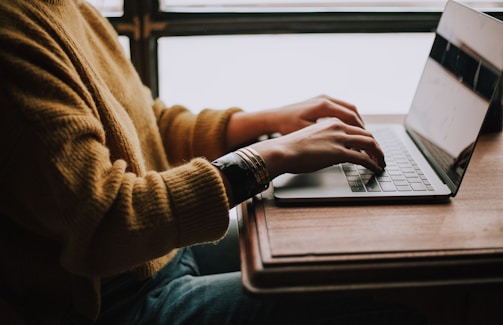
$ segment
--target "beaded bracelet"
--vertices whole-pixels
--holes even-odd
[[[215,167],[219,168],[221,172],[225,175],[228,180],[232,190],[232,198],[230,198],[230,205],[233,206],[259,193],[268,188],[270,180],[270,176],[266,167],[265,163],[260,155],[252,147],[246,147],[225,155],[212,162]]]

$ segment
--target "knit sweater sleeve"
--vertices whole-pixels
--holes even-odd
[[[68,272],[89,277],[115,275],[167,254],[175,248],[199,242],[218,240],[225,232],[228,224],[228,207],[224,187],[218,174],[206,160],[197,158],[175,168],[154,171],[148,167],[150,159],[145,140],[156,136],[155,114],[143,120],[137,117],[148,112],[153,100],[131,97],[127,100],[113,94],[114,87],[121,85],[109,85],[100,78],[100,71],[86,71],[85,60],[75,51],[77,42],[66,39],[73,26],[76,34],[91,27],[69,25],[66,30],[61,29],[54,17],[36,7],[21,10],[8,2],[0,3],[0,12],[3,17],[0,26],[0,103],[0,144],[3,151],[0,163],[0,181],[2,185],[1,216],[6,216],[35,236],[57,243],[60,263]],[[114,71],[117,79],[135,94],[143,93],[142,87],[132,68],[119,57],[114,61],[114,49],[101,48],[99,44],[91,48],[106,52],[113,59],[107,66],[118,65]],[[58,8],[60,16],[78,23],[80,17],[73,8]],[[98,35],[94,40],[104,44],[113,43],[113,35],[108,27],[104,27],[109,36]],[[86,51],[86,43],[77,43],[82,51]],[[134,102],[127,107],[122,104],[129,101]],[[91,50],[89,56],[97,55]]]
[[[234,113],[241,111],[239,108],[233,108],[226,110],[216,110],[206,109],[196,115],[191,112],[185,107],[177,105],[167,108],[162,101],[157,100],[154,105],[154,110],[157,117],[160,131],[163,138],[164,148],[172,164],[178,164],[188,160],[194,157],[203,157],[212,160],[226,153],[226,135],[225,133],[229,119]]]

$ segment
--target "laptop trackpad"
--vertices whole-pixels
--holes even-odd
[[[334,196],[334,192],[351,193],[345,176],[340,165],[335,165],[315,172],[302,174],[284,174],[279,176],[273,180],[274,191],[276,197],[288,198],[289,197],[330,197]]]

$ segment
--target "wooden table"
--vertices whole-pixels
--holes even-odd
[[[260,294],[322,292],[341,292],[457,285],[503,283],[503,136],[500,132],[481,136],[458,194],[447,203],[439,204],[353,205],[339,205],[282,207],[275,205],[271,189],[238,208],[243,284],[251,293]],[[365,122],[400,122],[404,116],[367,116]]]

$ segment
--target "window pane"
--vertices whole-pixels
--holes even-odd
[[[390,0],[386,1],[378,0],[331,0],[319,1],[297,0],[160,0],[161,10],[175,12],[250,12],[255,11],[264,12],[287,11],[397,11],[409,11],[428,10],[441,11],[444,7],[447,0]],[[468,0],[463,2],[472,7],[486,11],[500,11],[503,7],[503,0]]]
[[[225,108],[236,106],[251,111],[292,103],[324,93],[356,104],[363,114],[407,113],[408,109],[433,40],[433,33],[388,33],[384,34],[304,34],[168,37],[159,39],[159,76],[160,96],[168,105],[181,104],[196,112],[204,108]]]
[[[119,17],[123,15],[124,11],[124,0],[86,0],[98,9],[101,13],[103,15],[107,17]]]
[[[129,59],[131,59],[130,42],[130,41],[129,37],[121,35],[120,35],[118,39],[126,55]]]

